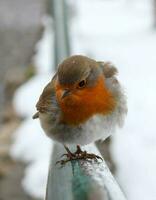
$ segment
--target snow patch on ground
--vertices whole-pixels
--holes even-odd
[[[37,197],[41,198],[45,195],[47,178],[48,174],[48,169],[50,158],[50,154],[52,151],[53,142],[50,140],[45,136],[45,134],[41,128],[38,120],[36,120],[32,121],[32,118],[27,118],[16,131],[14,134],[14,143],[13,145],[10,153],[13,158],[16,159],[26,162],[28,164],[25,171],[25,176],[22,182],[22,186],[23,185],[26,192],[31,195]]]
[[[52,77],[52,73],[50,74],[45,74],[41,75],[41,74],[35,76],[28,81],[26,83],[19,87],[14,96],[14,98],[13,103],[17,113],[21,116],[24,117],[28,117],[33,115],[36,111],[35,106],[38,100],[40,95],[46,84],[50,81]]]
[[[50,160],[50,155],[52,152],[53,146],[53,142],[46,136],[42,129],[40,125],[39,120],[33,120],[32,117],[36,111],[35,106],[44,87],[51,79],[54,74],[52,67],[52,46],[53,34],[51,26],[51,21],[46,18],[46,22],[44,19],[45,30],[42,37],[37,46],[37,53],[34,59],[35,64],[37,69],[37,75],[32,78],[18,89],[15,94],[13,103],[15,108],[17,112],[20,116],[25,117],[25,119],[15,132],[13,138],[14,143],[12,146],[10,153],[13,158],[26,162],[27,166],[25,171],[25,175],[22,181],[23,186],[25,191],[29,194],[35,197],[43,199],[45,195],[49,164]]]
[[[53,37],[54,39],[53,24],[52,18],[48,17],[50,16],[45,16],[43,19],[43,26],[45,27],[45,31],[43,33],[41,40],[37,43],[36,48],[36,53],[33,59],[38,74],[44,74],[51,73],[52,71],[52,67],[54,64],[54,47],[53,49],[54,42]]]

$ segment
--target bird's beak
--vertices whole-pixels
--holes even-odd
[[[66,89],[62,91],[62,98],[61,96],[62,99],[67,96],[71,94],[71,91],[68,89]]]

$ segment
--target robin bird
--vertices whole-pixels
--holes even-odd
[[[122,87],[116,77],[117,70],[110,62],[98,62],[85,56],[79,55],[75,55],[64,60],[58,67],[58,69],[52,80],[47,84],[42,93],[36,106],[38,112],[32,118],[40,118],[41,125],[47,135],[54,140],[63,144],[67,152],[65,155],[67,156],[65,160],[57,161],[63,164],[71,160],[82,159],[96,159],[101,158],[94,154],[82,151],[80,145],[85,145],[100,140],[104,140],[114,132],[116,128],[122,126],[127,111],[126,100]],[[76,144],[77,148],[76,152],[72,153],[67,146],[69,144]]]

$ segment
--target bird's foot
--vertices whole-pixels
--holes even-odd
[[[70,161],[74,160],[78,160],[83,159],[83,160],[94,159],[96,161],[99,159],[103,160],[101,157],[95,154],[91,153],[87,153],[86,151],[82,151],[79,145],[77,145],[77,150],[73,153],[71,152],[67,146],[64,146],[67,152],[67,153],[64,154],[60,157],[66,156],[66,158],[56,162],[56,164],[61,163],[59,164],[63,165]]]

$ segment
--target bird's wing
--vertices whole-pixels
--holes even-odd
[[[111,63],[109,62],[98,62],[98,63],[100,66],[103,72],[103,74],[105,78],[105,84],[107,88],[111,91],[115,98],[116,97],[123,96],[123,91],[119,81],[118,80],[116,76],[118,72],[117,68]]]
[[[115,112],[113,112],[111,116],[113,116],[113,120],[117,122],[119,126],[123,126],[122,125],[124,121],[125,116],[127,113],[127,99],[123,88],[116,76],[118,72],[117,68],[114,66],[109,62],[98,62],[103,71],[103,73],[105,77],[105,82],[106,86],[115,98],[117,103],[116,106]]]
[[[43,113],[50,112],[53,110],[52,101],[52,99],[55,95],[55,91],[54,86],[56,75],[45,87],[43,90],[42,94],[40,96],[38,101],[36,105],[36,108],[38,112],[33,115],[33,119],[35,119],[39,117],[39,112]]]
[[[105,77],[106,78],[110,78],[115,76],[118,72],[117,68],[111,63],[109,62],[104,62],[98,61],[100,62],[97,62],[100,66],[102,69],[103,73]]]

